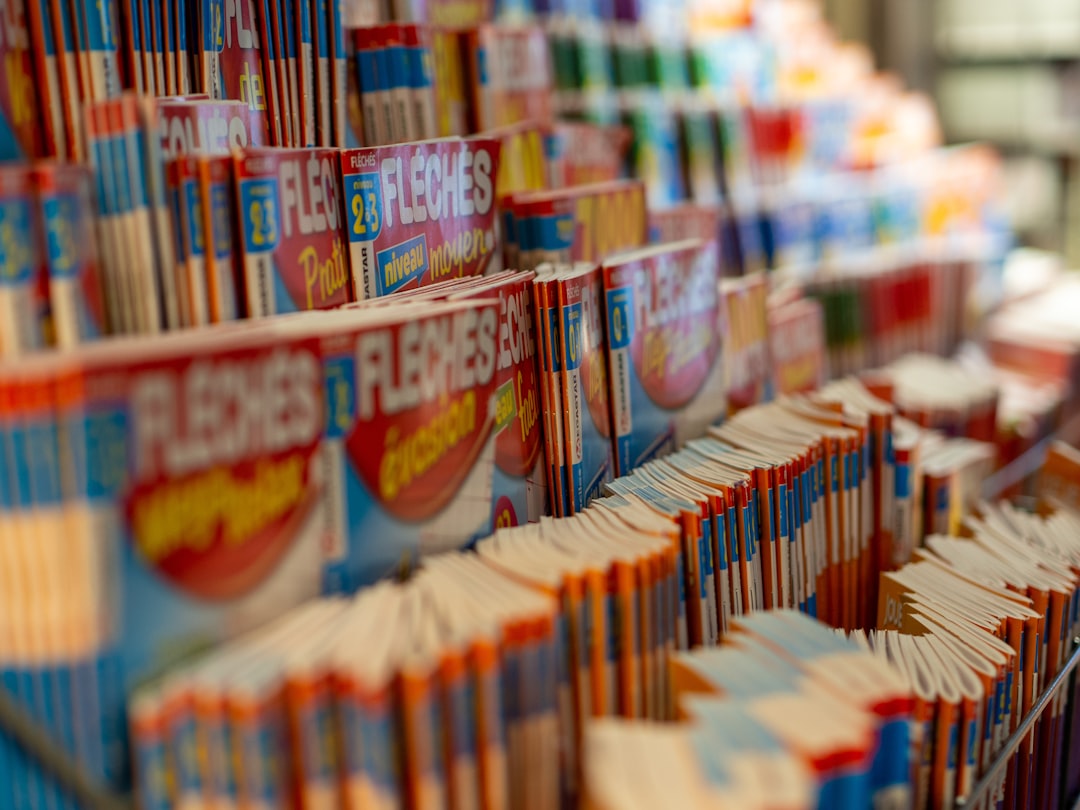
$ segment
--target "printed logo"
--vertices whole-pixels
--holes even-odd
[[[438,513],[453,499],[475,464],[494,427],[492,402],[496,389],[498,310],[494,305],[472,307],[361,333],[356,341],[356,422],[346,445],[349,456],[370,491],[390,514],[403,521],[422,521]]]
[[[311,472],[322,429],[321,369],[316,353],[305,345],[235,353],[148,369],[136,374],[130,392],[131,414],[130,445],[134,484],[124,506],[133,544],[144,561],[177,588],[207,600],[237,598],[260,585],[287,552],[316,505],[318,493]]]
[[[349,229],[349,242],[362,242],[373,241],[379,237],[382,231],[383,209],[381,187],[378,173],[366,173],[347,176],[345,188],[346,200],[346,211]]]
[[[425,235],[421,235],[377,253],[376,260],[383,294],[390,294],[418,282],[428,271],[428,255]]]
[[[279,245],[281,231],[278,204],[278,182],[273,178],[253,180],[245,180],[240,183],[240,193],[242,216],[244,224],[244,241],[247,252],[258,253],[273,251]]]

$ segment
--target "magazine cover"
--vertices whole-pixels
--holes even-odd
[[[552,79],[547,37],[540,27],[495,25],[491,24],[470,31],[467,36],[470,53],[470,75],[475,130],[483,131],[529,120],[547,121],[552,117]]]
[[[644,462],[680,447],[688,440],[703,435],[706,428],[724,418],[727,408],[723,371],[722,352],[725,331],[718,291],[719,263],[716,243],[696,240],[628,252],[603,264],[612,429],[618,475],[625,475]]]
[[[379,301],[388,305],[418,301],[461,301],[498,299],[500,307],[495,402],[496,465],[494,473],[492,530],[536,521],[548,513],[543,421],[547,412],[541,407],[538,357],[539,323],[532,298],[533,274],[504,272],[485,277],[466,277],[403,292]]]
[[[821,303],[814,299],[796,299],[768,309],[769,354],[772,367],[772,375],[778,396],[806,393],[816,390],[825,382],[825,337],[824,314]]]
[[[323,423],[323,385],[317,343],[308,339],[268,340],[250,331],[221,333],[212,348],[205,339],[183,337],[149,351],[134,342],[115,343],[109,350],[82,354],[60,380],[64,393],[59,417],[76,451],[63,457],[63,480],[74,482],[69,503],[71,553],[89,554],[80,570],[98,572],[89,585],[96,600],[83,625],[102,652],[91,670],[101,689],[90,715],[82,718],[87,734],[114,764],[103,772],[115,780],[124,769],[124,698],[134,687],[198,650],[216,644],[263,623],[318,593],[323,564],[323,525],[317,462]]]
[[[449,300],[485,300],[497,295],[500,307],[495,403],[496,464],[494,473],[492,530],[538,521],[542,515],[548,515],[546,478],[536,339],[536,320],[531,288],[531,273],[504,274],[467,290],[451,293]]]
[[[350,300],[350,283],[341,200],[337,150],[257,148],[235,153],[234,158],[240,212],[246,305],[249,317],[335,307]]]
[[[728,402],[733,412],[769,400],[773,394],[770,375],[767,306],[768,282],[764,275],[756,274],[737,279],[726,279],[722,282],[721,291],[724,298],[730,337],[724,347],[726,364]]]
[[[358,300],[368,299],[453,278],[483,274],[495,256],[495,182],[499,172],[500,141],[482,138],[446,139],[413,144],[343,151],[340,158],[350,251],[352,279]]]
[[[257,143],[269,143],[271,131],[267,112],[269,93],[259,52],[262,47],[256,14],[256,0],[201,0],[199,21],[201,33],[202,86],[214,99],[232,99],[246,102],[251,112],[251,125],[263,134]]]
[[[491,531],[493,483],[496,453],[496,408],[499,318],[498,299],[455,303],[429,302],[339,313],[349,326],[337,329],[332,312],[316,323],[323,325],[322,352],[329,407],[324,465],[330,516],[328,590],[348,590],[392,573],[402,562],[423,554],[461,547]]]
[[[601,126],[584,122],[558,121],[551,124],[545,133],[545,149],[548,166],[548,183],[551,188],[560,188],[616,180],[623,175],[626,156],[631,144],[630,131],[622,126]]]
[[[158,119],[161,135],[161,150],[166,161],[181,155],[228,155],[234,149],[263,145],[263,132],[258,128],[253,128],[250,107],[238,101],[163,99],[157,102]]]

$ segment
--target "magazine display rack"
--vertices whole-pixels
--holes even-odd
[[[49,738],[4,691],[0,689],[0,731],[5,732],[47,770],[57,782],[85,807],[94,810],[135,810],[134,798],[115,794],[101,787],[65,752],[53,743]],[[991,807],[990,798],[1012,759],[1029,738],[1041,716],[1063,690],[1069,694],[1062,750],[1069,751],[1070,742],[1080,731],[1077,722],[1077,670],[1080,665],[1080,638],[1073,638],[1073,651],[1066,664],[1026,715],[966,799],[958,799],[956,809]],[[1060,770],[1061,785],[1059,795],[1065,797],[1062,807],[1080,808],[1080,793],[1069,795],[1069,770],[1063,766]]]
[[[1068,690],[1071,697],[1066,712],[1065,745],[1062,750],[1069,750],[1068,742],[1077,732],[1074,715],[1077,683],[1076,672],[1080,659],[1080,638],[1073,638],[1073,651],[1066,664],[1035,703],[1029,713],[1024,717],[1016,731],[1011,735],[966,799],[959,799],[956,803],[957,808],[991,807],[990,798],[1002,775],[1014,756],[1030,737],[1036,724],[1046,710],[1063,690]],[[1060,796],[1065,796],[1067,801],[1061,806],[1080,807],[1080,795],[1068,796],[1067,770],[1062,767],[1061,774],[1062,783]]]

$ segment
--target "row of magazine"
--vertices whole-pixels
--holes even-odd
[[[911,170],[909,159],[926,155],[926,144],[867,162],[860,157],[859,139],[872,130],[906,134],[904,117],[889,120],[886,105],[859,82],[882,94],[867,66],[837,47],[816,39],[803,72],[809,87],[798,93],[783,76],[799,67],[770,53],[776,33],[768,26],[727,33],[717,41],[707,38],[698,52],[656,46],[644,82],[619,92],[611,82],[589,79],[575,92],[587,100],[567,101],[552,86],[569,49],[560,44],[565,26],[491,24],[495,12],[481,3],[464,19],[441,18],[437,3],[429,11],[432,28],[414,21],[372,26],[344,0],[297,0],[285,9],[254,0],[182,3],[169,14],[159,14],[144,3],[110,0],[90,9],[56,10],[45,0],[34,0],[12,17],[42,29],[41,39],[13,32],[10,42],[23,43],[12,60],[30,71],[21,80],[31,92],[9,94],[23,101],[42,93],[34,110],[8,112],[11,119],[34,124],[21,130],[7,157],[66,155],[100,165],[87,136],[86,105],[114,98],[125,87],[141,95],[196,97],[222,103],[214,121],[234,121],[234,105],[246,105],[246,138],[230,145],[367,146],[481,132],[527,121],[549,123],[554,115],[582,118],[605,125],[624,124],[632,142],[625,169],[645,182],[651,207],[669,206],[685,199],[712,205],[722,201],[732,209],[748,268],[827,260],[828,244],[816,247],[806,203],[834,207],[832,188],[852,185],[831,175],[835,172],[897,163],[928,188],[944,174],[940,166]],[[938,188],[926,205],[937,212],[985,204],[979,182],[946,189]],[[73,21],[92,33],[100,27],[102,42],[67,36],[69,53],[58,47],[57,26]],[[57,133],[71,130],[67,151],[33,135],[41,115]],[[598,57],[587,48],[575,58],[583,64],[637,62],[619,56]],[[969,227],[969,210],[948,227],[936,221],[928,232]],[[606,139],[596,134],[587,140],[592,150],[602,150]],[[656,90],[651,75],[683,91]],[[846,68],[830,67],[829,55],[844,56]],[[629,43],[654,45],[647,36],[630,36]],[[193,41],[191,64],[181,42]],[[840,237],[860,244],[866,233]],[[900,198],[912,193],[899,182]]]
[[[506,266],[533,269],[545,262],[597,261],[620,250],[686,237],[720,239],[719,267],[739,269],[720,208],[688,206],[650,212],[641,182],[612,180],[543,190],[546,185],[614,175],[615,169],[570,158],[581,138],[617,136],[588,125],[516,128],[488,138],[454,139],[361,150],[228,150],[246,139],[250,123],[242,107],[198,100],[150,101],[126,95],[91,108],[89,125],[98,172],[48,165],[3,168],[5,196],[20,226],[9,230],[9,252],[24,261],[5,287],[3,353],[11,356],[49,343],[68,347],[106,333],[146,333],[298,310],[330,307]],[[829,367],[840,374],[879,365],[914,349],[946,351],[963,336],[959,310],[974,275],[968,264],[952,262],[810,284],[804,291],[822,302]],[[40,191],[45,178],[63,178],[67,201],[55,211]],[[514,160],[526,154],[539,166],[528,179],[499,156],[505,146]]]
[[[1071,653],[1080,625],[1080,562],[1077,513],[1063,508],[1046,517],[1022,511],[1007,504],[982,504],[962,525],[963,537],[933,535],[917,553],[915,562],[883,576],[877,632],[869,635],[875,651],[907,674],[913,695],[912,782],[916,807],[948,807],[965,798],[1005,741],[1039,699]],[[1068,798],[1060,794],[1068,690],[1062,690],[1028,733],[983,806],[1057,807]]]
[[[900,265],[817,276],[802,284],[803,293],[820,301],[825,313],[826,331],[825,337],[829,366],[839,375],[863,372],[890,364],[912,353],[929,353],[947,357],[955,353],[960,346],[973,335],[972,318],[968,308],[977,281],[984,269],[973,254],[934,255],[933,250]]]
[[[737,618],[721,649],[676,653],[670,661],[670,692],[681,723],[670,725],[606,718],[586,723],[583,747],[586,806],[601,809],[659,807],[673,801],[685,807],[710,807],[724,801],[740,807],[1028,807],[1062,807],[1080,786],[1069,771],[1075,755],[1075,731],[1068,731],[1074,709],[1069,689],[1057,691],[988,788],[975,796],[973,789],[1071,656],[1080,622],[1080,514],[1051,497],[1047,514],[1025,512],[1007,503],[982,503],[964,522],[964,536],[932,535],[912,563],[884,576],[876,628],[839,634],[794,612],[768,612]]]
[[[350,599],[322,599],[294,609],[274,622],[205,655],[136,694],[130,707],[138,794],[144,806],[560,808],[565,710],[564,679],[570,653],[561,624],[561,607],[555,597],[499,573],[473,554],[432,557],[412,580],[403,585],[383,583]]]
[[[719,649],[695,635],[709,630],[695,621],[693,555],[663,506],[676,484],[649,471],[649,483],[599,501],[574,519],[500,531],[469,554],[432,557],[406,585],[381,584],[350,601],[326,600],[310,604],[142,689],[131,704],[140,784],[154,807],[186,800],[330,802],[354,806],[441,803],[469,806],[554,807],[583,790],[587,807],[656,807],[677,795],[680,805],[706,807],[722,798],[749,807],[950,807],[965,796],[1063,664],[1080,621],[1076,514],[1062,510],[1046,518],[986,502],[965,523],[968,537],[931,536],[913,563],[884,576],[875,630],[838,634],[795,610],[755,611],[733,617]],[[1062,692],[1034,728],[981,806],[1057,806],[1069,694]],[[355,641],[372,638],[358,655]]]
[[[454,549],[498,529],[490,553],[539,531],[593,533],[595,519],[614,519],[616,547],[637,527],[648,554],[596,581],[620,625],[619,679],[605,699],[633,714],[661,701],[662,669],[644,653],[658,645],[714,644],[747,611],[791,606],[848,628],[872,622],[878,569],[904,562],[920,536],[922,470],[911,454],[937,439],[894,418],[890,406],[852,380],[817,395],[744,410],[702,439],[694,435],[723,416],[718,300],[756,301],[740,279],[734,292],[717,285],[714,245],[692,242],[654,248],[597,265],[544,266],[536,273],[466,279],[329,310],[143,338],[97,342],[62,353],[31,354],[0,366],[0,462],[5,684],[28,714],[89,771],[121,786],[129,780],[124,707],[130,690],[204,648],[213,647],[320,593],[344,593],[393,572],[402,561]],[[960,508],[964,470],[942,462],[946,513]],[[534,360],[552,349],[557,335],[568,363],[560,370]],[[545,522],[545,488],[552,508],[572,506],[573,522]],[[56,792],[53,782],[31,767],[30,784]],[[613,545],[601,569],[628,561]],[[556,564],[556,582],[583,569]],[[529,579],[541,569],[529,562],[518,573]],[[558,392],[564,397],[558,410],[545,403]],[[609,418],[609,434],[588,433]],[[619,432],[627,413],[634,429]]]
[[[61,3],[50,0],[17,0],[5,18],[4,53],[11,70],[5,73],[3,110],[7,128],[0,153],[6,158],[60,157],[78,161],[91,160],[84,111],[86,106],[114,98],[125,89],[152,96],[203,94],[210,98],[242,102],[248,109],[259,142],[286,146],[345,145],[347,58],[342,0],[298,0],[275,4],[260,0],[212,0],[174,3],[168,8],[139,0]]]
[[[681,723],[653,724],[623,719],[598,719],[587,723],[584,741],[585,807],[601,810],[630,810],[662,807],[819,808],[912,807],[909,776],[912,699],[908,680],[857,643],[794,611],[776,610],[739,618],[723,648],[674,654],[670,663],[671,692]]]

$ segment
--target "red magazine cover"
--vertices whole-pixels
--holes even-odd
[[[495,184],[499,171],[500,141],[484,138],[442,140],[344,151],[340,156],[353,281],[358,299],[368,299],[457,277],[483,274],[495,256]]]
[[[348,302],[351,292],[341,199],[337,150],[256,148],[236,153],[234,158],[240,211],[245,290],[248,314],[252,317],[292,311],[330,308]]]
[[[234,0],[221,4],[212,1],[203,3],[203,14],[200,19],[202,38],[203,87],[215,98],[240,100],[246,102],[251,112],[252,126],[262,129],[261,143],[269,143],[270,129],[267,111],[270,98],[261,57],[264,44],[260,34],[256,9],[256,0]]]

